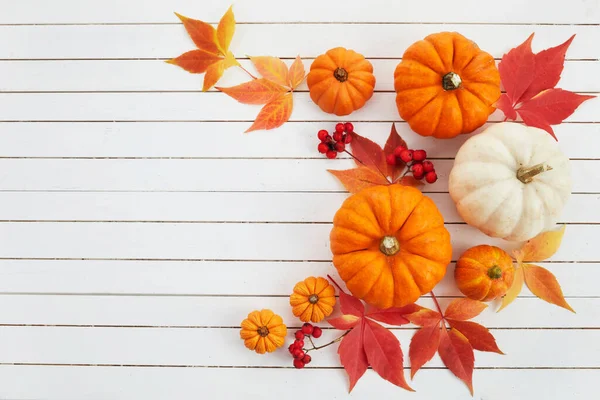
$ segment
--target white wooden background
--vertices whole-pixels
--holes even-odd
[[[259,108],[239,104],[219,92],[201,93],[201,78],[161,62],[194,47],[172,11],[215,23],[229,5],[229,0],[0,0],[0,399],[121,399],[346,398],[347,381],[334,348],[316,353],[309,369],[295,371],[285,350],[266,357],[247,351],[238,337],[238,325],[250,310],[269,307],[295,327],[287,298],[295,282],[313,274],[333,273],[328,244],[330,220],[347,194],[325,169],[351,167],[349,159],[326,160],[316,152],[316,131],[340,120],[319,110],[310,100],[305,85],[296,97],[292,120],[279,130],[243,135]],[[398,117],[394,106],[393,71],[406,47],[427,34],[444,30],[459,30],[497,58],[535,31],[534,51],[558,44],[576,32],[560,86],[580,93],[600,93],[600,1],[592,0],[415,1],[351,0],[342,1],[305,0],[288,3],[278,0],[254,0],[234,3],[238,25],[231,49],[238,55],[276,55],[289,60],[300,53],[308,66],[314,57],[334,46],[346,46],[365,54],[373,63],[377,80],[376,93],[366,107],[350,116],[358,132],[383,143],[393,120],[411,146],[426,148],[435,161],[441,180],[425,188],[442,210],[452,235],[455,259],[465,248],[482,243],[500,244],[509,249],[516,245],[491,240],[462,223],[447,194],[447,178],[454,154],[466,137],[441,142],[416,136]],[[488,310],[477,320],[491,328],[506,356],[476,353],[475,399],[597,399],[597,382],[600,377],[600,178],[600,100],[589,101],[556,130],[563,150],[573,161],[574,193],[560,222],[568,224],[563,247],[545,266],[556,274],[576,315],[540,301],[525,290],[516,303],[498,315]],[[437,355],[412,383],[418,393],[408,394],[368,371],[350,397],[468,399],[466,387],[443,368]],[[445,304],[458,295],[450,267],[447,279],[436,290]],[[222,84],[235,84],[246,78],[243,72],[228,70]],[[406,352],[414,326],[395,330]],[[433,305],[427,296],[420,303]]]

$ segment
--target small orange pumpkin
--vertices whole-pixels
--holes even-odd
[[[246,319],[242,321],[241,325],[240,336],[244,341],[245,346],[249,349],[254,351],[259,354],[263,354],[266,352],[272,352],[283,345],[285,341],[285,337],[287,333],[287,328],[283,323],[281,316],[274,314],[270,309],[262,309],[264,310],[251,312]]]
[[[464,252],[457,262],[455,270],[455,280],[461,292],[466,296],[474,300],[487,301],[502,297],[512,285],[514,277],[514,270],[512,258],[504,251],[498,247],[486,245],[480,245],[471,248]]]
[[[362,55],[352,50],[348,50],[338,46],[317,57],[312,64],[307,79],[311,99],[325,112],[335,114],[339,116],[347,115],[360,108],[371,98],[374,90],[375,80],[371,63]]]
[[[413,187],[395,184],[388,186],[376,186],[365,189],[347,199],[335,215],[330,236],[330,243],[335,267],[353,295],[378,308],[400,307],[416,301],[421,295],[430,291],[443,278],[452,253],[449,233],[444,226],[443,217],[432,200]]]
[[[334,288],[327,279],[320,277],[309,277],[302,281],[296,284],[290,297],[290,303],[294,315],[304,322],[312,321],[313,322],[319,322],[329,315],[333,312],[333,307],[336,302]]]
[[[442,32],[427,36],[426,38],[411,45],[405,52],[394,73],[394,83],[397,94],[396,103],[400,116],[409,123],[412,130],[423,136],[433,136],[437,138],[451,138],[463,133],[470,133],[484,124],[489,116],[495,109],[492,105],[497,101],[501,94],[500,87],[500,76],[493,57],[480,49],[475,43],[456,32]]]

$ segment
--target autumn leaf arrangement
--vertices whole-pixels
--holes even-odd
[[[459,289],[466,297],[451,300],[444,311],[432,289],[399,306],[374,307],[367,294],[353,295],[363,290],[341,274],[350,295],[331,277],[309,277],[295,285],[289,300],[293,315],[302,323],[291,333],[280,316],[267,309],[253,311],[242,321],[240,336],[247,348],[259,354],[270,353],[285,346],[287,337],[292,333],[292,343],[287,346],[294,368],[301,369],[319,364],[314,352],[337,344],[340,361],[348,376],[350,392],[369,368],[394,385],[412,391],[404,376],[405,361],[401,344],[409,330],[396,327],[412,324],[414,331],[407,350],[412,377],[438,354],[441,362],[473,392],[474,350],[503,354],[490,330],[472,320],[488,307],[486,301],[499,300],[499,311],[515,301],[525,284],[534,295],[550,303],[574,312],[565,299],[556,277],[549,270],[531,263],[546,260],[558,250],[564,233],[564,226],[560,230],[544,232],[528,241],[511,256],[500,248],[482,245],[467,250],[456,263],[455,280]],[[496,108],[503,112],[507,120],[520,120],[526,125],[544,130],[557,140],[552,127],[570,116],[580,104],[592,97],[557,88],[563,68],[566,52],[574,37],[559,45],[534,54],[531,47],[533,33],[526,41],[503,56],[496,71],[486,63],[495,63],[491,56],[474,47],[472,58],[481,64],[475,67],[488,71],[483,84],[469,86],[455,72],[443,73],[438,91],[452,91],[465,84],[486,104],[476,112],[486,117]],[[288,66],[280,58],[268,56],[249,56],[255,74],[243,67],[230,49],[235,30],[234,12],[229,8],[216,27],[201,21],[177,15],[197,48],[167,61],[191,73],[204,75],[203,92],[212,89],[230,67],[241,68],[251,79],[236,86],[215,88],[241,103],[262,106],[254,122],[245,132],[274,129],[288,121],[292,113],[294,94],[307,77],[303,63],[299,56]],[[409,187],[411,191],[439,180],[434,165],[424,149],[412,149],[399,135],[394,124],[383,147],[356,132],[351,122],[338,122],[332,131],[322,130],[317,133],[317,150],[330,159],[345,155],[354,161],[356,167],[345,170],[329,170],[351,195],[380,187]],[[342,48],[335,48],[320,56],[313,63],[307,79],[311,98],[324,112],[344,116],[363,106],[372,96],[375,83],[372,65],[362,55]],[[414,131],[425,136],[443,137],[429,125],[430,117],[413,112],[414,105],[399,102],[413,87],[405,87],[421,80],[426,90],[431,90],[431,71],[425,68],[421,76],[404,78],[402,62],[395,73],[398,110]],[[470,42],[459,34],[439,33],[425,38],[440,46],[450,36],[468,48]],[[386,235],[378,248],[387,256],[398,252],[398,242]],[[423,109],[440,117],[446,111],[437,109],[435,95]],[[433,211],[411,211],[428,218],[431,225],[439,222]],[[410,47],[402,59],[425,63]],[[464,76],[473,77],[468,65],[463,65]],[[417,304],[418,298],[430,303],[430,308]],[[469,118],[469,112],[459,107],[451,112],[461,112]],[[327,90],[334,85],[337,94]],[[473,122],[464,120],[463,128]],[[325,320],[329,326],[317,326]],[[500,94],[500,80],[505,91]]]

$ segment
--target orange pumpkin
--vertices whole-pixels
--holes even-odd
[[[333,312],[333,307],[336,302],[334,288],[327,279],[320,277],[309,277],[302,281],[296,284],[290,297],[290,303],[294,315],[304,322],[312,321],[313,322],[319,322],[329,315]]]
[[[263,354],[266,352],[272,352],[283,345],[285,341],[285,337],[287,333],[287,328],[283,323],[282,318],[268,309],[264,309],[259,311],[257,310],[250,313],[246,319],[242,321],[241,325],[240,336],[244,341],[245,346],[249,349],[254,351],[259,354]]]
[[[388,186],[376,186],[365,189],[347,199],[335,215],[330,236],[330,243],[333,254],[333,262],[340,276],[353,295],[378,308],[400,307],[416,301],[422,294],[429,292],[443,278],[452,253],[449,232],[445,229],[443,218],[433,201],[414,188],[395,184]]]
[[[456,32],[443,32],[430,35],[424,39],[413,44],[406,50],[394,73],[394,83],[397,94],[396,103],[400,116],[409,123],[410,127],[417,133],[423,136],[433,136],[437,138],[451,138],[463,133],[470,133],[484,124],[495,109],[492,105],[497,101],[501,94],[500,87],[500,76],[493,57],[480,49],[475,43]]]
[[[458,259],[455,271],[455,280],[461,292],[466,296],[474,300],[487,301],[502,297],[512,285],[514,277],[514,270],[512,258],[504,251],[498,247],[486,245],[479,245],[469,249]]]
[[[347,115],[360,108],[371,98],[374,90],[375,80],[371,63],[362,55],[352,50],[339,47],[330,50],[316,58],[312,64],[307,79],[311,99],[325,112],[335,114],[339,116]]]

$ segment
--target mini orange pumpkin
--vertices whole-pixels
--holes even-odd
[[[510,256],[504,251],[498,247],[486,245],[479,245],[469,249],[463,253],[457,262],[455,273],[455,280],[461,292],[466,296],[474,300],[487,301],[502,297],[512,285],[514,277],[514,271],[513,262]]]
[[[427,36],[426,38],[411,45],[405,52],[394,73],[394,83],[397,94],[396,103],[400,116],[409,123],[410,127],[417,133],[424,136],[433,136],[439,138],[451,138],[463,133],[469,133],[486,123],[488,116],[496,109],[492,106],[501,95],[500,86],[500,76],[493,57],[480,49],[475,43],[456,32],[442,32]]]
[[[287,328],[283,323],[282,318],[268,309],[251,312],[246,319],[242,321],[241,325],[240,336],[244,341],[245,346],[249,349],[254,351],[259,354],[263,354],[266,352],[272,352],[283,345],[285,341],[285,337],[287,333]]]
[[[313,322],[319,322],[329,315],[333,312],[333,307],[336,302],[334,288],[327,279],[320,277],[309,277],[302,281],[296,284],[290,297],[290,303],[294,315],[304,322],[312,321]]]
[[[379,308],[399,307],[414,302],[423,294],[429,292],[443,278],[452,253],[449,233],[444,226],[443,217],[432,200],[413,187],[396,184],[388,186],[376,186],[365,189],[347,199],[335,215],[330,236],[331,249],[333,253],[333,263],[352,294]]]
[[[325,112],[335,114],[339,116],[347,115],[360,108],[371,98],[374,90],[375,80],[371,63],[362,55],[352,50],[339,47],[330,50],[316,58],[312,64],[307,79],[311,99]]]

